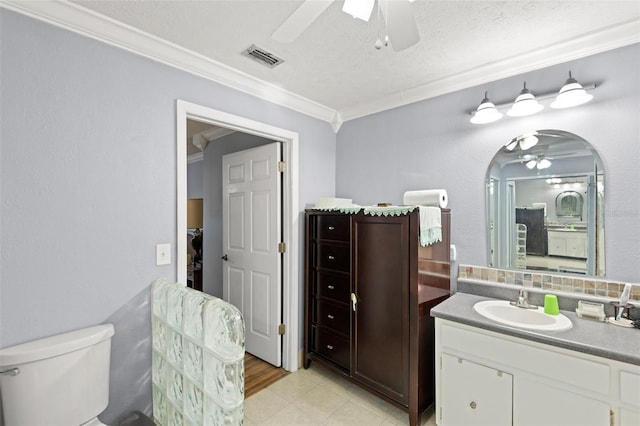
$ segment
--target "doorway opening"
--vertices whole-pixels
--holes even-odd
[[[283,175],[282,206],[282,239],[286,248],[282,258],[282,320],[286,330],[282,340],[282,368],[292,372],[298,370],[299,291],[297,283],[299,274],[299,260],[298,243],[299,239],[298,210],[298,133],[246,118],[181,100],[177,100],[176,138],[177,142],[177,205],[176,274],[178,282],[187,283],[187,269],[183,266],[187,264],[187,179],[186,126],[189,119],[281,142],[283,159],[286,165]]]

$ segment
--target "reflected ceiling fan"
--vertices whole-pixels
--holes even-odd
[[[380,37],[376,42],[375,46],[378,50],[384,45],[390,43],[394,51],[398,52],[416,44],[420,39],[411,4],[414,0],[377,0],[379,25],[384,25],[386,30],[384,44]],[[274,40],[285,43],[290,43],[296,40],[335,0],[305,0],[271,35]],[[374,8],[375,0],[345,0],[342,10],[356,18],[368,21]]]

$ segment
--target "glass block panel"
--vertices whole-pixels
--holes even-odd
[[[183,341],[183,372],[192,380],[202,385],[203,381],[203,357],[202,353],[203,349],[199,346],[186,339]]]
[[[204,314],[205,326],[203,332],[204,334],[205,346],[224,360],[236,360],[244,356],[244,336],[245,334],[243,318],[239,310],[233,306],[221,300],[217,299],[208,302],[204,307]]]
[[[167,328],[167,351],[166,351],[168,360],[177,368],[182,368],[182,336],[178,333],[171,329]]]
[[[166,325],[161,320],[156,317],[152,317],[152,338],[153,348],[164,354],[166,353]]]
[[[244,409],[243,405],[227,410],[225,410],[220,407],[211,399],[207,397],[205,400],[203,426],[230,426],[243,425],[244,415]]]
[[[152,356],[152,380],[154,384],[158,386],[159,389],[164,390],[166,389],[167,378],[168,374],[168,367],[166,361],[162,358],[158,352],[154,350]]]
[[[244,325],[242,317],[235,307],[219,299],[165,280],[157,280],[152,287],[153,312],[152,317],[152,387],[155,422],[160,426],[178,425],[185,426],[216,425],[241,425],[243,421],[244,379]]]
[[[184,396],[184,413],[191,421],[197,424],[202,424],[203,406],[203,400],[204,396],[202,390],[197,387],[192,383],[188,381],[185,381]]]
[[[166,300],[167,305],[166,309],[167,313],[167,322],[179,330],[182,330],[183,316],[183,300],[184,296],[187,292],[187,287],[181,286],[171,286],[166,291],[167,295]]]
[[[182,406],[183,390],[183,380],[182,375],[178,371],[171,369],[168,375],[167,390],[167,394],[170,399],[178,406]]]
[[[184,333],[200,342],[202,341],[203,307],[206,302],[212,298],[204,294],[205,293],[190,291],[183,297],[183,327]]]
[[[166,397],[164,391],[159,389],[158,387],[154,385],[152,393],[153,413],[153,417],[156,424],[161,425],[166,425],[167,419],[167,402]]]
[[[244,396],[244,358],[238,361],[228,362],[221,361],[211,354],[205,353],[204,367],[205,371],[205,391],[210,394],[219,406],[225,409],[230,409],[235,407],[242,403]]]
[[[185,424],[181,412],[171,405],[169,405],[168,410],[167,426],[184,426]]]
[[[153,313],[162,319],[166,319],[166,309],[167,305],[166,298],[166,290],[173,284],[165,279],[157,279],[152,285],[152,303]]]

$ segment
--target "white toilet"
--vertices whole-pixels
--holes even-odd
[[[0,349],[0,393],[5,426],[82,426],[104,425],[96,417],[108,406],[111,338],[114,334],[113,324],[104,324]]]

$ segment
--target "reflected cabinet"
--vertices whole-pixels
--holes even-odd
[[[434,400],[434,325],[429,310],[450,295],[450,269],[449,246],[450,210],[442,210],[443,240],[425,248],[419,245],[419,214],[417,209],[411,213],[399,216],[370,216],[362,213],[348,214],[310,210],[306,212],[305,307],[304,367],[308,367],[311,361],[316,361],[338,372],[365,389],[407,411],[412,425],[419,424],[419,416]]]

